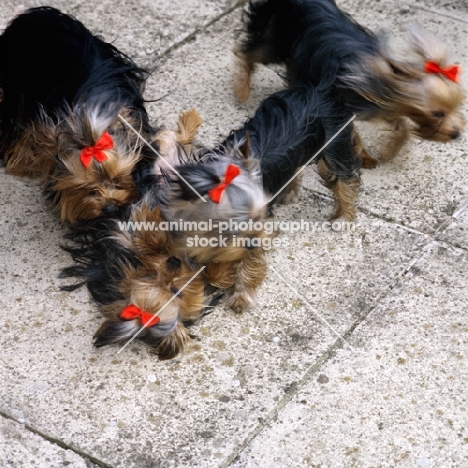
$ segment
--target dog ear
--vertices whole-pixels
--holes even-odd
[[[432,33],[426,30],[418,24],[413,24],[408,29],[408,33],[410,41],[410,47],[417,54],[426,60],[430,60],[443,65],[447,64],[448,58],[448,52],[446,46]]]

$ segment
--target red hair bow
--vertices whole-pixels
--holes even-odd
[[[431,61],[427,61],[425,64],[424,71],[427,73],[435,73],[440,74],[444,76],[450,80],[458,83],[458,75],[460,71],[460,67],[456,65],[451,65],[444,68],[440,66],[437,62]]]
[[[123,309],[119,317],[124,320],[129,320],[140,319],[141,324],[145,327],[147,326],[151,326],[155,325],[160,322],[160,317],[144,311],[138,307],[132,304],[130,304]]]
[[[101,163],[108,159],[107,156],[104,152],[104,150],[112,149],[114,147],[114,143],[112,137],[108,132],[104,132],[102,136],[98,140],[95,144],[96,145],[83,148],[80,155],[80,159],[84,167],[88,169],[90,165],[93,158],[98,162]]]
[[[224,182],[222,182],[218,185],[212,189],[208,190],[208,194],[211,200],[215,203],[219,204],[223,193],[227,187],[237,176],[241,174],[240,168],[236,165],[230,164],[227,168],[224,177]]]

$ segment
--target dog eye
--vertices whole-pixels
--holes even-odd
[[[432,111],[432,115],[437,118],[441,118],[445,117],[445,113],[442,111]]]

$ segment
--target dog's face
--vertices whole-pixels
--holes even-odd
[[[140,148],[133,138],[120,129],[121,125],[110,117],[91,112],[86,109],[80,109],[72,111],[57,130],[58,145],[55,168],[48,186],[52,194],[62,221],[73,223],[94,218],[116,214],[120,207],[129,204],[140,196],[133,182],[132,173],[140,158]]]
[[[415,100],[407,115],[418,126],[411,131],[423,139],[445,142],[458,138],[465,125],[465,119],[461,113],[460,108],[466,96],[465,90],[460,82],[460,69],[455,65],[450,65],[447,49],[436,36],[418,26],[413,26],[409,31],[410,44],[419,61],[419,69],[413,76],[413,85],[419,89],[414,92]],[[444,74],[451,69],[455,69],[453,75]],[[433,64],[432,70],[427,68],[428,64]],[[440,73],[436,72],[439,67]]]
[[[136,269],[125,269],[125,277],[120,286],[121,292],[125,299],[107,305],[102,308],[102,312],[107,318],[95,334],[96,341],[95,345],[99,347],[114,343],[124,343],[129,340],[137,333],[139,338],[153,347],[161,360],[175,358],[183,349],[185,344],[189,339],[189,334],[182,321],[190,322],[200,317],[204,304],[204,285],[203,278],[192,271],[176,257],[170,257],[166,255],[156,255],[146,259],[146,266]],[[143,312],[151,321],[142,329],[143,323],[139,317],[122,317],[122,312],[130,305]]]
[[[424,106],[418,106],[410,111],[409,117],[418,126],[411,131],[421,138],[435,141],[446,142],[458,138],[465,125],[465,119],[459,109],[465,97],[465,93],[462,86],[441,76],[433,74],[424,74],[422,78],[422,86],[424,90],[424,96],[426,101]]]
[[[170,190],[173,198],[168,197],[169,203],[162,208],[165,218],[170,221],[182,221],[189,230],[179,229],[172,233],[178,250],[197,263],[224,262],[235,262],[244,259],[251,254],[252,250],[260,249],[270,242],[274,234],[265,232],[263,225],[268,216],[268,199],[263,190],[262,181],[257,161],[248,160],[248,141],[243,148],[233,148],[233,154],[206,162],[202,161],[195,165],[178,167],[178,171],[182,176]],[[232,170],[235,174],[233,179],[229,174]]]
[[[101,163],[92,163],[93,167],[85,169],[79,162],[79,154],[72,152],[71,154],[61,155],[58,169],[55,174],[54,181],[50,188],[55,193],[54,197],[61,220],[73,223],[89,219],[116,214],[120,207],[129,204],[138,198],[139,192],[135,187],[131,175],[134,165],[120,159],[118,154],[111,155],[108,161]]]

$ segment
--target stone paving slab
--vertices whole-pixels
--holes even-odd
[[[438,239],[451,243],[451,244],[468,250],[468,203],[461,207],[459,211],[455,213],[455,219],[448,224],[446,228],[439,233]]]
[[[335,466],[369,466],[376,460],[398,460],[397,466],[445,466],[437,463],[447,454],[447,467],[464,451],[454,433],[461,433],[464,401],[460,396],[467,369],[455,372],[464,331],[468,324],[459,312],[465,293],[466,253],[445,245],[442,241],[464,247],[465,216],[459,209],[466,204],[465,137],[452,145],[412,142],[399,159],[364,174],[357,230],[353,232],[332,232],[321,227],[333,208],[328,193],[320,186],[314,168],[308,168],[298,203],[276,209],[277,220],[307,220],[318,224],[318,231],[281,235],[287,246],[269,255],[270,275],[260,291],[257,308],[239,317],[220,307],[193,328],[196,337],[182,358],[161,364],[142,344],[134,343],[120,355],[117,348],[92,349],[92,336],[102,320],[84,290],[70,294],[61,292],[57,273],[71,261],[59,248],[63,232],[34,183],[8,177],[0,170],[0,236],[3,259],[0,338],[0,411],[77,452],[99,460],[100,466],[145,468],[228,466],[245,446],[249,447],[236,462],[242,466],[318,466]],[[197,139],[207,145],[217,141],[252,115],[261,99],[284,86],[275,69],[264,68],[255,76],[253,97],[246,106],[236,102],[232,93],[232,47],[241,12],[228,13],[233,1],[178,0],[170,2],[53,2],[85,22],[93,31],[102,31],[106,39],[116,37],[116,45],[145,65],[158,64],[157,72],[149,79],[146,98],[161,100],[148,106],[153,120],[173,127],[179,112],[196,106],[205,122]],[[466,23],[397,3],[347,1],[342,3],[366,25],[396,28],[415,18],[456,40],[456,51],[466,68]],[[7,2],[0,6],[1,20],[6,21],[32,2]],[[443,351],[452,332],[454,351],[439,361],[431,354],[429,340],[434,338],[436,351]],[[404,274],[430,242],[437,227],[438,256],[430,248],[419,264]],[[381,133],[366,125],[363,135],[370,148],[377,149]],[[362,413],[368,418],[362,423],[366,441],[359,445],[357,429],[348,422]],[[454,430],[442,425],[431,410],[430,399],[452,422]],[[283,425],[265,429],[281,408],[292,417]],[[442,454],[438,459],[422,441],[422,433],[433,446],[440,431]],[[440,295],[444,317],[460,324],[452,330],[436,320]],[[306,432],[293,432],[301,423],[302,409],[313,423]],[[436,377],[443,386],[453,383],[454,395],[436,391]],[[156,61],[155,56],[188,37],[193,38]],[[379,430],[375,407],[378,403],[385,418]],[[381,375],[385,385],[382,392],[370,375]],[[426,407],[419,411],[411,401],[421,397]],[[433,426],[410,425],[420,416]],[[339,333],[358,351],[359,358],[335,333]],[[331,362],[319,368],[340,346],[344,347]],[[217,17],[221,19],[202,31],[194,32]],[[370,311],[372,319],[353,331]],[[432,383],[421,391],[416,385],[422,381]],[[414,347],[420,361],[408,359]],[[338,409],[349,418],[339,423]],[[298,290],[294,293],[275,272]],[[430,285],[428,298],[418,288],[425,291],[426,283]],[[351,453],[344,455],[349,440]]]
[[[5,418],[0,418],[0,448],[4,448],[8,447],[8,451],[1,450],[0,455],[0,461],[2,468],[16,468],[20,467],[37,468],[62,468],[68,466],[72,468],[93,468],[98,466],[84,459],[70,450],[66,450],[46,440],[40,436],[32,433],[21,424]]]
[[[385,288],[427,241],[425,237],[392,226],[385,222],[361,215],[359,231],[349,233],[328,232],[283,234],[289,248],[271,255],[270,266],[298,287],[301,297],[289,290],[280,279],[272,275],[261,289],[256,309],[239,317],[220,307],[192,330],[199,338],[191,344],[185,356],[170,363],[159,363],[142,344],[135,344],[119,356],[116,348],[92,350],[91,337],[100,320],[84,292],[69,294],[59,292],[56,274],[69,260],[58,248],[60,238],[56,232],[29,243],[26,234],[40,221],[30,215],[28,229],[5,233],[3,240],[6,252],[15,246],[16,252],[6,260],[16,276],[3,296],[4,309],[1,336],[3,381],[0,387],[3,412],[25,421],[45,434],[57,437],[75,450],[86,453],[112,466],[132,467],[157,466],[156,460],[161,460],[161,466],[216,466],[236,451],[238,446],[297,384],[311,365],[338,338],[315,314],[325,318],[338,333],[343,333]],[[284,207],[278,210],[278,219],[302,219],[316,221],[329,206],[327,200],[314,199],[305,207]],[[2,185],[6,191],[12,178],[5,177]],[[33,199],[37,187],[30,187],[29,199]],[[10,208],[18,217],[22,214],[16,205]],[[382,251],[392,251],[383,259]]]
[[[350,342],[359,352],[354,353],[346,348],[341,349],[294,397],[292,401],[240,456],[232,466],[236,468],[261,466],[266,468],[305,467],[414,468],[460,468],[468,465],[468,399],[465,382],[468,377],[468,330],[466,316],[468,269],[468,252],[439,243],[433,243],[422,258],[354,333]]]
[[[190,35],[207,25],[215,19],[239,4],[239,0],[140,0],[112,2],[95,2],[76,0],[25,1],[5,0],[1,8],[0,26],[2,30],[12,18],[30,7],[46,5],[54,7],[74,16],[85,24],[93,33],[102,35],[106,41],[113,42],[119,49],[128,54],[143,66],[152,67],[157,65],[157,57],[176,44],[187,39]]]

